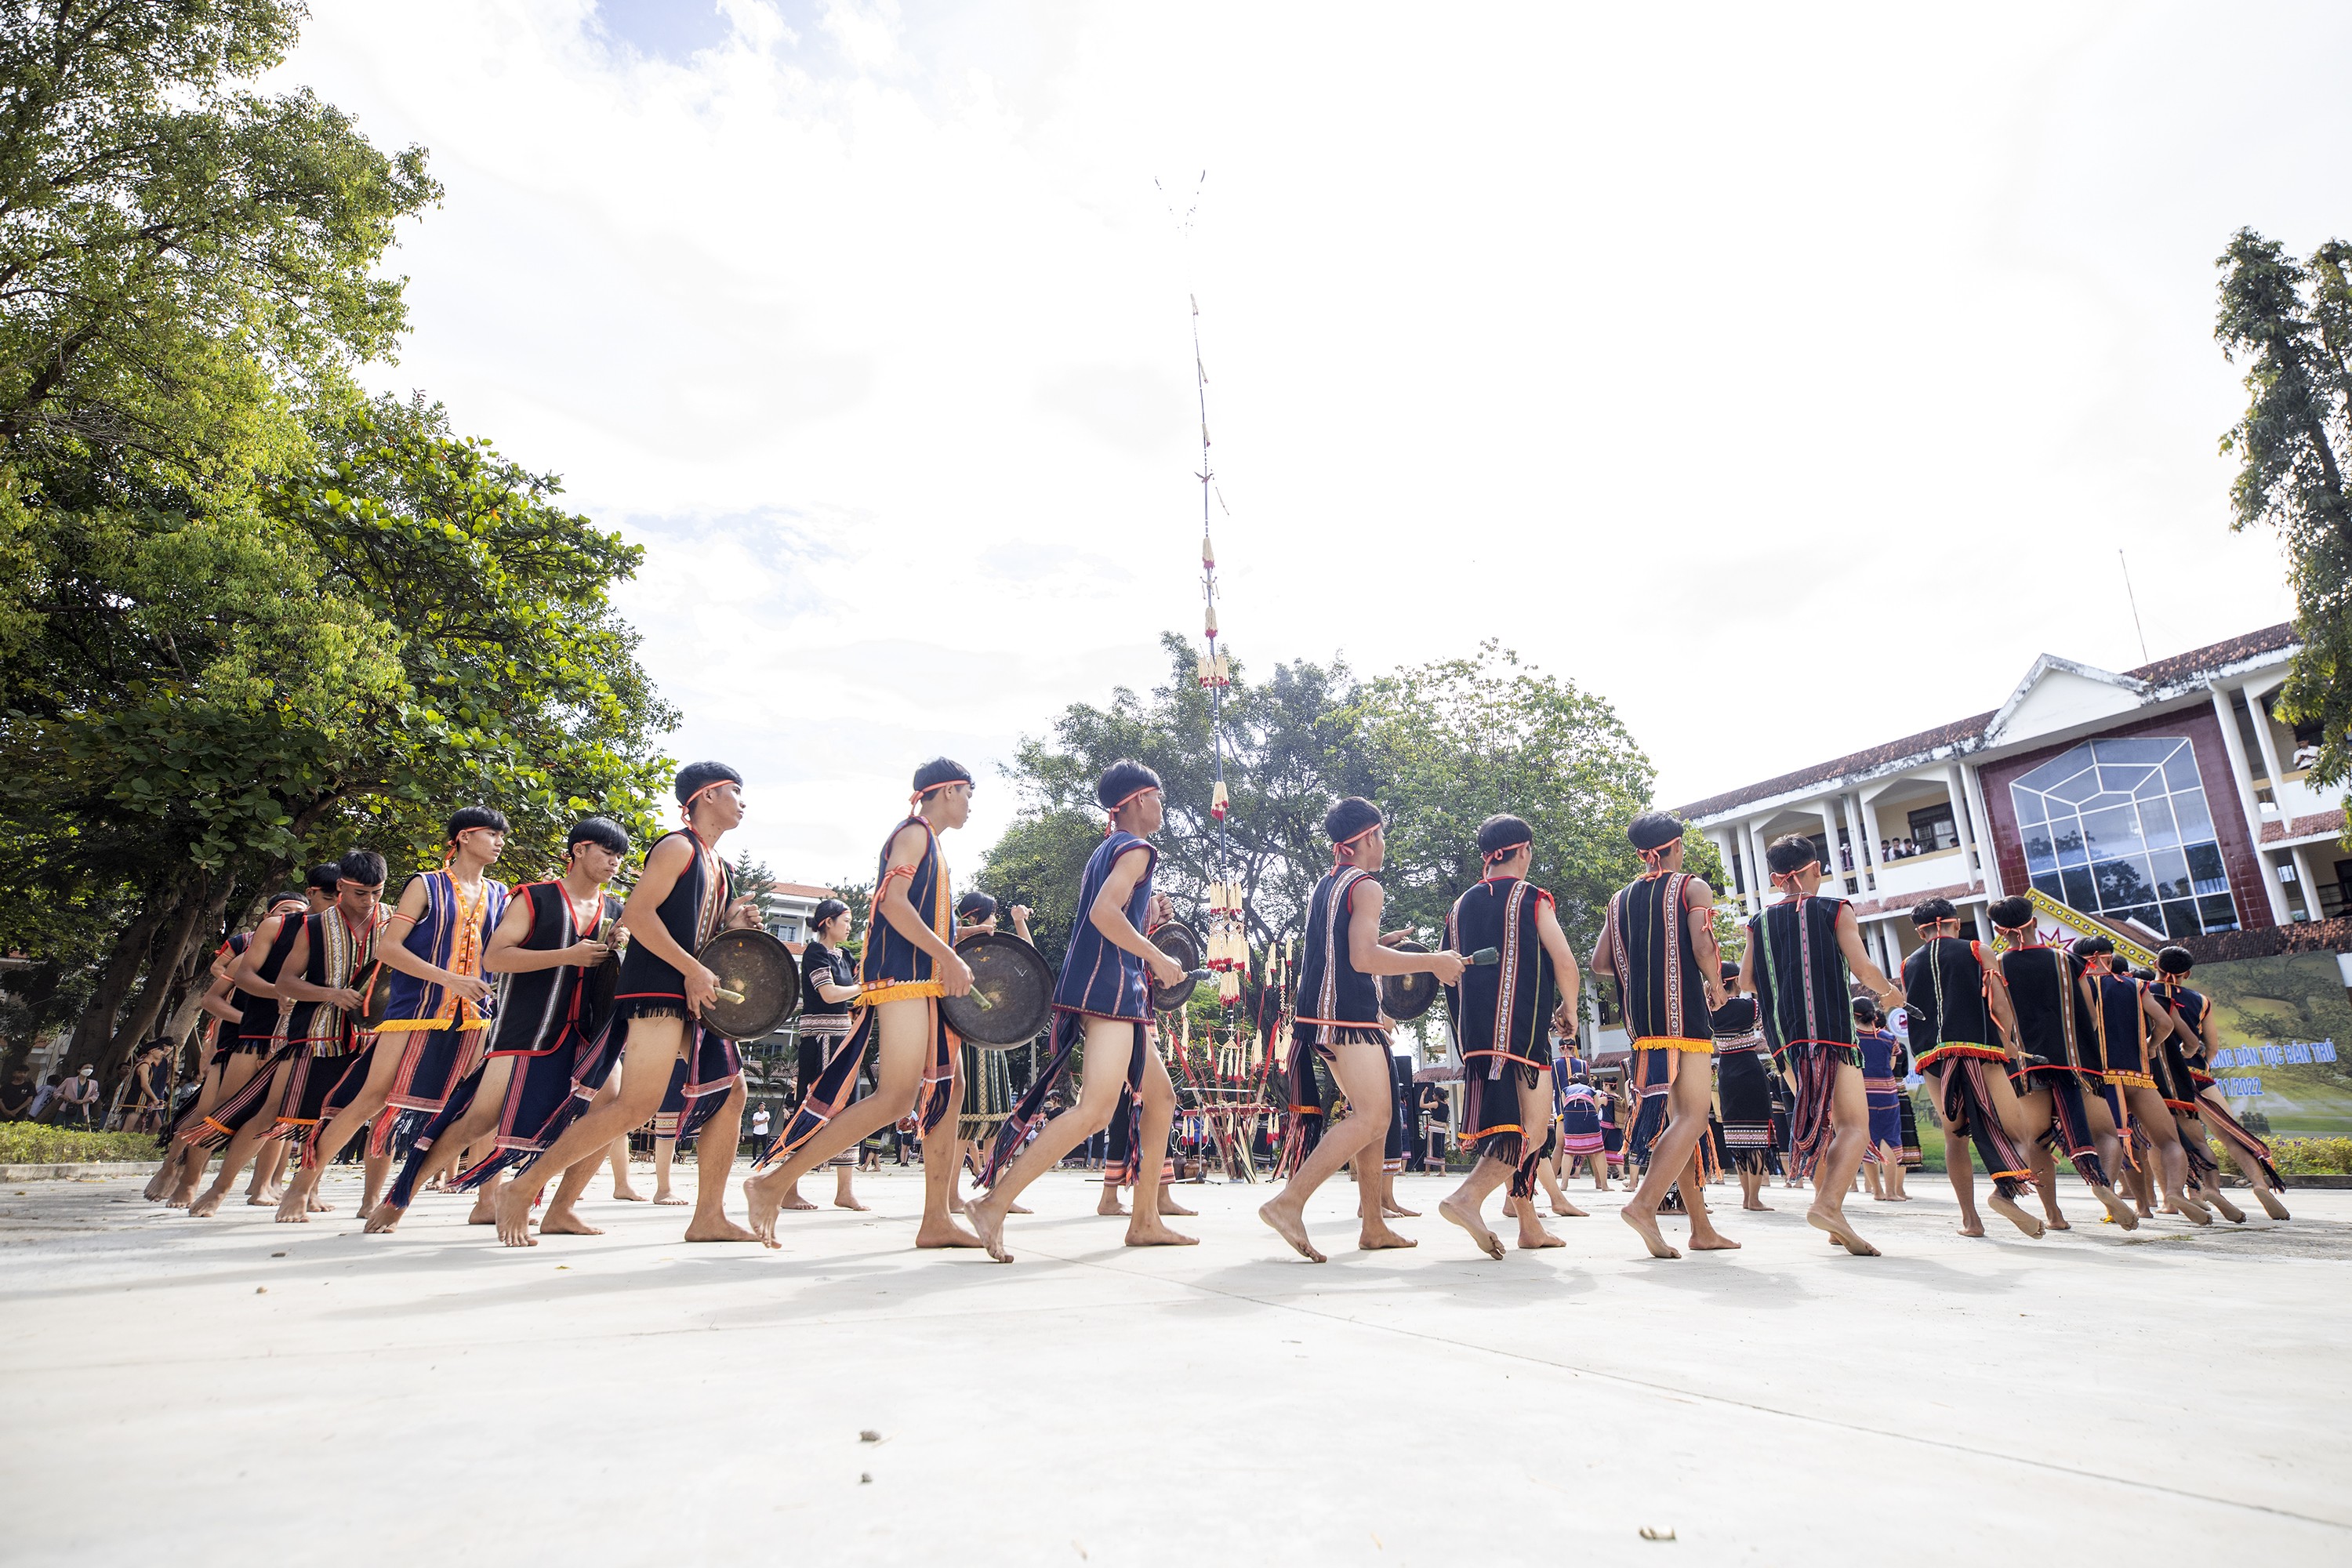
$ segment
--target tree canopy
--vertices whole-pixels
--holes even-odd
[[[2220,443],[2242,464],[2231,489],[2233,531],[2263,525],[2274,531],[2286,549],[2301,647],[2281,693],[2281,716],[2319,731],[2319,754],[2312,777],[2322,787],[2352,786],[2352,498],[2346,469],[2352,446],[2352,245],[2331,239],[2299,264],[2279,243],[2242,228],[2216,263],[2223,272],[2215,334],[2230,359],[2246,363],[2247,410]]]
[[[462,434],[427,400],[362,399],[351,371],[390,353],[404,323],[402,279],[377,270],[399,224],[438,198],[421,148],[380,152],[343,112],[304,91],[262,96],[241,86],[284,58],[304,13],[285,0],[52,1],[0,8],[0,942],[43,961],[7,1022],[24,1031],[79,1012],[71,1058],[116,1058],[187,994],[198,956],[242,910],[297,866],[361,843],[385,852],[396,873],[437,862],[444,816],[458,804],[496,804],[513,822],[503,874],[535,877],[556,866],[569,822],[594,809],[644,834],[666,765],[656,742],[675,719],[653,692],[609,589],[635,570],[640,552],[560,504],[560,483]]]
[[[1311,890],[1332,863],[1322,816],[1336,797],[1364,794],[1388,813],[1387,925],[1434,937],[1451,903],[1484,874],[1475,833],[1485,817],[1506,810],[1528,819],[1538,839],[1534,879],[1559,899],[1562,921],[1580,956],[1591,951],[1608,894],[1641,871],[1623,828],[1649,803],[1654,769],[1607,701],[1489,643],[1461,658],[1361,679],[1342,661],[1281,664],[1261,683],[1237,666],[1225,704],[1231,812],[1224,825],[1228,875],[1244,884],[1251,945],[1258,954],[1299,934]],[[1079,874],[1104,833],[1093,784],[1110,762],[1131,756],[1160,773],[1168,798],[1158,882],[1182,912],[1197,916],[1216,865],[1217,826],[1211,813],[1214,772],[1208,705],[1184,638],[1164,635],[1169,679],[1146,694],[1118,688],[1106,705],[1071,704],[1045,736],[1025,739],[1006,772],[1023,795],[1017,817],[981,865],[978,885],[1030,904],[1045,919],[1039,946],[1058,963],[1073,922]],[[1687,864],[1719,882],[1721,867],[1702,836],[1686,837]],[[1254,969],[1243,1010],[1255,1016],[1263,973]]]

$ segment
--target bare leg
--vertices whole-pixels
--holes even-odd
[[[2273,1220],[2287,1220],[2290,1214],[2269,1187],[2252,1151],[2240,1146],[2228,1133],[2221,1131],[2224,1124],[2217,1121],[2212,1125],[2213,1142],[2219,1150],[2221,1163],[2238,1173],[2246,1182],[2265,1213]]]
[[[668,1206],[684,1206],[688,1201],[676,1195],[672,1187],[672,1173],[677,1141],[674,1135],[656,1134],[654,1141],[654,1162],[656,1175],[656,1190],[653,1200],[656,1205]]]
[[[282,1140],[268,1145],[256,1157],[253,1178],[247,1188],[247,1203],[249,1206],[267,1206],[282,1202],[284,1193],[278,1182],[287,1158],[288,1145]]]
[[[854,1165],[845,1163],[835,1167],[836,1177],[836,1190],[834,1205],[846,1210],[864,1211],[868,1206],[857,1200],[853,1189]]]
[[[308,1206],[326,1167],[333,1162],[352,1138],[359,1134],[383,1108],[407,1042],[397,1036],[383,1038],[368,1055],[366,1078],[355,1098],[320,1127],[310,1151],[289,1184],[276,1216],[278,1223],[304,1223],[307,1219]],[[371,1168],[368,1187],[360,1213],[368,1213],[380,1191]]]
[[[1807,1213],[1808,1223],[1830,1234],[1853,1256],[1877,1256],[1877,1249],[1860,1237],[1843,1214],[1843,1200],[1855,1169],[1861,1165],[1868,1142],[1868,1106],[1860,1068],[1841,1062],[1834,1072],[1832,1110],[1832,1133],[1817,1174],[1815,1201]]]
[[[1135,1151],[1138,1159],[1134,1209],[1125,1240],[1129,1247],[1196,1245],[1197,1238],[1173,1231],[1164,1224],[1162,1214],[1167,1205],[1161,1181],[1166,1163],[1175,1103],[1172,1083],[1160,1057],[1147,1047],[1140,1091],[1140,1115]]]
[[[638,1202],[645,1201],[645,1195],[635,1190],[631,1180],[629,1144],[625,1134],[614,1139],[608,1150],[608,1158],[613,1175],[612,1197],[618,1201]]]
[[[2210,1225],[2212,1217],[2187,1189],[2188,1162],[2168,1108],[2157,1089],[2135,1086],[2126,1091],[2128,1105],[2140,1122],[2156,1152],[2167,1199],[2174,1208],[2199,1226]]]
[[[1121,1201],[1116,1173],[1107,1165],[1101,1184],[1097,1214],[1105,1216],[1123,1216],[1129,1212]]]
[[[684,1019],[638,1016],[628,1021],[625,1059],[619,1068],[619,1089],[608,1098],[602,1096],[558,1138],[549,1150],[514,1174],[499,1197],[496,1223],[500,1242],[509,1247],[535,1246],[529,1224],[531,1208],[551,1176],[569,1170],[581,1160],[602,1155],[614,1139],[642,1124],[658,1110],[685,1042]]]
[[[278,1064],[259,1110],[232,1137],[223,1153],[220,1169],[212,1185],[200,1195],[194,1196],[188,1206],[190,1217],[209,1217],[216,1213],[246,1165],[277,1131],[275,1108],[283,1104],[283,1096],[295,1064],[290,1060]],[[190,1187],[204,1167],[200,1158],[191,1160],[182,1181]]]
[[[747,1095],[740,1075],[728,1090],[720,1107],[701,1130],[696,1142],[698,1184],[695,1208],[683,1238],[689,1242],[755,1242],[761,1238],[728,1218],[725,1212],[726,1189],[741,1141],[741,1116]]]
[[[575,1205],[586,1187],[605,1163],[605,1156],[592,1152],[563,1171],[538,1226],[540,1235],[601,1235],[602,1228],[587,1224],[577,1215]],[[625,1149],[625,1138],[616,1141]]]
[[[1927,1076],[1933,1088],[1939,1121],[1943,1124],[1948,1178],[1953,1189],[1962,1219],[1958,1232],[1964,1237],[1981,1237],[1986,1234],[1975,1203],[1975,1170],[1972,1152],[1967,1140],[1953,1133],[1949,1121],[1942,1117],[1943,1092],[1940,1074],[1930,1071]]]
[[[1308,1237],[1303,1216],[1305,1202],[1320,1186],[1367,1146],[1378,1147],[1384,1139],[1392,1099],[1386,1047],[1359,1040],[1334,1047],[1333,1072],[1356,1111],[1328,1131],[1280,1194],[1259,1209],[1259,1217],[1306,1259],[1315,1262],[1327,1261]]]
[[[1648,1167],[1632,1199],[1621,1209],[1621,1217],[1640,1235],[1652,1258],[1676,1258],[1681,1253],[1665,1242],[1657,1226],[1656,1214],[1668,1188],[1676,1184],[1707,1129],[1712,1099],[1712,1077],[1707,1058],[1696,1057],[1695,1066],[1676,1072],[1668,1094],[1668,1121],[1653,1148]],[[1696,1182],[1685,1190],[1686,1202]]]
[[[1511,1164],[1492,1156],[1481,1155],[1458,1187],[1437,1205],[1440,1216],[1467,1233],[1475,1244],[1489,1258],[1498,1260],[1506,1256],[1502,1241],[1484,1221],[1482,1211],[1486,1199],[1507,1184],[1515,1170]]]
[[[463,1114],[435,1141],[425,1168],[446,1170],[462,1161],[469,1143],[486,1134],[494,1133],[502,1117],[506,1092],[511,1078],[514,1058],[510,1055],[488,1058],[473,1099]],[[366,1216],[365,1234],[388,1234],[396,1228],[406,1210],[381,1201],[361,1211]],[[468,1224],[494,1224],[496,1186],[491,1184],[479,1193]]]

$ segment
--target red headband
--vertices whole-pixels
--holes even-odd
[[[1342,852],[1373,832],[1385,826],[1384,821],[1376,821],[1356,834],[1343,840],[1336,841],[1333,847],[1335,858]]]
[[[1116,830],[1116,816],[1127,805],[1131,803],[1141,795],[1161,788],[1158,784],[1140,787],[1107,809],[1106,838]]]
[[[1485,852],[1483,856],[1483,865],[1492,866],[1501,859],[1507,858],[1521,848],[1530,847],[1532,839],[1518,841],[1513,844]]]
[[[740,781],[721,777],[708,784],[692,793],[680,806],[682,816],[689,815],[694,805],[705,794],[722,786],[731,784],[740,785]]]
[[[930,794],[960,784],[970,784],[973,782],[966,776],[939,782],[917,790],[908,796],[909,805],[919,804]]]

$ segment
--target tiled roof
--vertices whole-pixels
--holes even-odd
[[[2129,678],[2158,685],[2170,684],[2205,671],[2221,668],[2246,659],[2294,646],[2298,640],[2291,623],[2278,625],[2193,650],[2123,672]]]
[[[1981,736],[1997,713],[1997,710],[1673,808],[1675,815],[1688,819],[1707,816],[1747,804],[1900,763]],[[2282,624],[2174,656],[2124,672],[2128,679],[2158,686],[2175,684],[2199,674],[2294,646],[2297,640],[2292,624]]]
[[[1675,814],[1686,819],[1714,814],[1754,800],[1762,799],[1906,760],[1981,735],[1995,715],[1994,710],[1675,808]]]

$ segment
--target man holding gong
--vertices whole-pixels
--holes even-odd
[[[1160,1182],[1176,1100],[1166,1066],[1151,1047],[1150,983],[1173,986],[1185,977],[1177,963],[1145,936],[1158,852],[1147,840],[1164,822],[1164,802],[1159,775],[1142,763],[1122,759],[1098,779],[1097,798],[1108,816],[1105,839],[1088,858],[1076,907],[1085,914],[1075,929],[1055,987],[1054,1048],[1048,1062],[1005,1121],[982,1174],[991,1190],[968,1206],[966,1215],[993,1260],[1009,1264],[1002,1230],[1020,1192],[1088,1138],[1108,1127],[1125,1095],[1132,1095],[1140,1106],[1141,1124],[1135,1148],[1136,1194],[1126,1237],[1127,1246],[1192,1246],[1198,1239],[1169,1229],[1160,1218]],[[1045,1125],[1026,1151],[1020,1147],[1082,1039],[1086,1047],[1083,1080],[1077,1102]]]
[[[726,1218],[725,1190],[740,1139],[744,1092],[736,1043],[700,1023],[701,1011],[717,1000],[719,978],[694,956],[722,929],[751,929],[761,924],[755,898],[731,899],[728,871],[715,847],[744,816],[740,774],[724,763],[700,761],[680,771],[674,786],[686,825],[656,841],[621,915],[632,936],[617,984],[613,1027],[624,1030],[620,1092],[591,1108],[505,1186],[495,1204],[499,1239],[508,1247],[530,1247],[530,1209],[547,1175],[604,1154],[613,1139],[644,1123],[659,1108],[677,1066],[684,1061],[688,1108],[678,1128],[681,1138],[701,1134],[709,1147],[698,1146],[696,1205],[684,1236],[688,1242],[751,1242],[755,1235]]]

